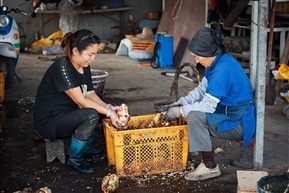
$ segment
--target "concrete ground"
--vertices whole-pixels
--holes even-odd
[[[93,69],[103,70],[109,73],[108,77],[106,78],[105,87],[104,99],[116,104],[127,103],[131,115],[141,115],[155,113],[154,103],[167,101],[169,97],[170,87],[174,78],[172,77],[161,75],[161,72],[170,71],[175,71],[173,70],[168,70],[159,68],[155,69],[145,66],[140,66],[137,61],[132,60],[125,56],[117,56],[113,54],[98,54],[91,67]],[[19,82],[15,79],[14,87],[7,91],[6,98],[10,99],[24,95],[29,96],[35,96],[36,94],[37,87],[46,69],[53,61],[48,61],[55,59],[56,56],[48,56],[33,54],[21,54],[16,71],[18,75],[23,81]],[[181,78],[179,80],[179,96],[191,89],[193,89],[197,84]]]
[[[105,92],[103,98],[106,102],[113,103],[117,105],[124,103],[128,105],[130,116],[155,114],[154,103],[167,101],[169,96],[170,88],[173,81],[173,77],[165,76],[160,73],[168,71],[173,72],[176,70],[159,69],[161,68],[154,69],[146,65],[139,65],[138,62],[130,59],[125,56],[117,56],[113,54],[98,54],[95,60],[91,66],[93,69],[106,70],[109,74],[105,83]],[[231,163],[238,153],[238,146],[235,142],[213,139],[213,144],[215,148],[220,147],[224,150],[216,155],[216,159],[222,170],[222,176],[216,179],[193,183],[185,181],[182,177],[164,182],[162,180],[162,176],[159,176],[161,183],[157,184],[152,178],[149,182],[141,178],[126,178],[121,180],[120,188],[116,192],[125,192],[129,191],[142,192],[181,192],[185,193],[190,192],[236,192],[237,186],[236,171],[242,169],[234,167]],[[265,117],[264,160],[264,163],[262,171],[266,171],[270,174],[277,174],[288,171],[289,165],[289,121],[282,112],[283,104],[266,106]],[[10,101],[18,101],[19,104],[24,101],[31,101],[35,98],[37,87],[45,71],[56,56],[47,56],[36,54],[22,53],[16,71],[22,81],[15,81],[14,87],[6,92],[5,100]],[[0,191],[7,192],[12,192],[11,184],[11,180],[18,180],[14,170],[9,173],[2,168],[14,162],[8,160],[18,155],[8,155],[5,160],[0,159],[1,165],[1,182]],[[197,86],[197,84],[179,77],[179,96],[185,95],[189,91]],[[13,139],[12,128],[2,128],[1,139],[1,153],[6,152],[5,147],[10,141],[5,138],[5,134],[9,133]],[[22,124],[29,124],[31,134],[33,127],[31,118],[24,120],[7,117],[9,123],[17,121],[20,128]],[[45,158],[44,149],[41,149],[41,155],[37,163],[44,163],[46,168],[57,163],[45,164]],[[71,192],[68,184],[57,185],[57,184],[50,186],[65,186],[65,188],[53,187],[59,191],[52,192]],[[80,187],[74,187],[74,192],[99,192],[99,184],[97,189],[91,190],[80,190]],[[51,183],[38,181],[33,187],[42,187]],[[22,184],[18,183],[17,189],[22,189],[32,184],[27,182]],[[20,164],[22,169],[27,172],[24,165],[15,161],[15,163]],[[87,183],[90,188],[96,185]],[[56,166],[60,168],[66,166],[60,165]],[[106,166],[106,160],[102,160]],[[39,148],[44,148],[42,144]],[[95,163],[96,168],[99,163]],[[57,177],[53,177],[55,182]],[[104,176],[98,176],[99,179]],[[23,175],[18,172],[18,175]]]

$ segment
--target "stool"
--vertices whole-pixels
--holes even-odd
[[[65,162],[65,154],[64,141],[59,139],[54,141],[47,139],[45,139],[46,155],[47,162],[51,162],[56,158],[58,158],[63,165]]]

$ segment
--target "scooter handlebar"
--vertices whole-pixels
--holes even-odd
[[[12,12],[19,13],[25,15],[29,15],[27,13],[17,8],[13,9],[15,8],[11,8],[10,12]]]
[[[20,13],[24,15],[29,15],[25,12],[20,10]]]

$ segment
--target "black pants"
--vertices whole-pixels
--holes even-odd
[[[71,111],[66,113],[62,113],[61,115],[57,116],[56,122],[56,126],[55,130],[56,138],[64,138],[71,137],[73,134],[75,138],[82,141],[87,141],[90,136],[97,126],[99,121],[99,114],[95,109],[89,108],[85,108],[83,109],[79,109]]]

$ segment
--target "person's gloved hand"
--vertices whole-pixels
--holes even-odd
[[[115,111],[114,111],[110,109],[108,109],[107,113],[107,117],[109,117],[113,126],[117,128],[120,128],[121,122],[118,117]]]
[[[183,105],[181,101],[182,100],[179,100],[169,105],[169,108],[180,106],[182,106]]]
[[[163,118],[166,120],[170,121],[169,122],[182,117],[182,116],[180,112],[180,108],[182,107],[171,107],[173,108],[169,108],[167,112],[165,114]]]
[[[160,112],[164,112],[169,111],[167,110],[173,107],[179,107],[183,105],[181,100],[179,100],[170,104],[166,104],[162,105],[159,107],[157,107],[157,111]]]
[[[173,103],[173,104],[177,105],[182,106],[183,104],[181,100],[181,97],[179,100]]]

